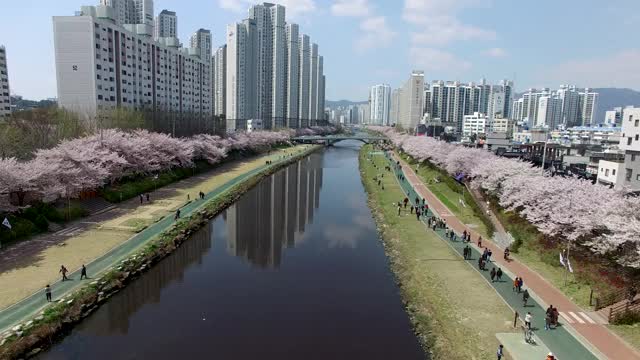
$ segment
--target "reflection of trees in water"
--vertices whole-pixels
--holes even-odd
[[[312,222],[314,209],[319,208],[319,194],[322,181],[322,169],[321,156],[311,156],[291,165],[285,169],[265,179],[256,187],[243,196],[236,204],[228,209],[225,215],[227,221],[228,237],[227,250],[233,255],[245,258],[253,264],[263,268],[280,266],[282,247],[294,248],[296,236],[301,237],[307,223]]]
[[[182,281],[185,270],[194,263],[200,264],[204,255],[211,247],[212,241],[211,237],[212,232],[213,220],[208,225],[195,234],[172,254],[155,265],[120,293],[109,299],[102,309],[94,314],[88,321],[86,330],[96,335],[127,334],[130,316],[145,304],[160,302],[160,296],[162,289],[174,281]],[[103,327],[91,326],[94,324],[107,324]]]

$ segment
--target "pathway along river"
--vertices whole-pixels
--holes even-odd
[[[77,327],[64,340],[38,359],[319,359],[422,359],[426,357],[412,331],[370,213],[358,169],[359,142],[345,141],[300,161],[264,180],[171,255],[115,296]]]

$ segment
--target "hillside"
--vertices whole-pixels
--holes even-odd
[[[629,105],[640,106],[640,92],[631,89],[621,88],[594,88],[594,91],[599,93],[599,95],[596,112],[596,121],[600,122],[604,121],[605,112],[614,108],[615,107],[623,107]]]

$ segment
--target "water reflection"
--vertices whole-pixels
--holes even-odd
[[[309,157],[267,178],[247,194],[238,202],[227,209],[225,213],[227,228],[227,250],[229,254],[244,258],[252,264],[262,268],[278,268],[280,264],[283,248],[292,248],[303,239],[302,234],[305,230],[306,225],[312,223],[314,210],[319,207],[320,192],[322,184],[322,167],[319,157]]]
[[[197,233],[183,246],[176,250],[173,254],[162,261],[162,266],[154,266],[142,277],[136,280],[133,286],[129,286],[126,290],[110,299],[108,303],[103,307],[104,311],[100,311],[91,317],[91,322],[97,321],[105,325],[101,327],[88,327],[89,332],[95,335],[123,335],[128,333],[131,315],[136,313],[138,309],[145,305],[159,303],[161,299],[161,292],[163,288],[174,282],[182,282],[185,270],[194,264],[201,264],[203,256],[212,248],[212,238],[214,221],[210,223]]]
[[[41,355],[39,359],[105,359],[205,359],[212,358],[242,360],[321,359],[425,359],[412,331],[376,232],[359,176],[356,144],[351,148],[336,146],[296,163],[266,179],[246,194],[230,209],[212,221],[179,249],[111,299],[50,351]]]

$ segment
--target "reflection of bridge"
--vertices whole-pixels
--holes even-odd
[[[293,138],[292,140],[301,143],[319,143],[321,142],[327,145],[331,145],[339,141],[346,140],[357,140],[362,142],[366,144],[377,142],[385,142],[389,140],[384,137],[363,134],[360,135],[340,135],[318,136],[302,136]]]

